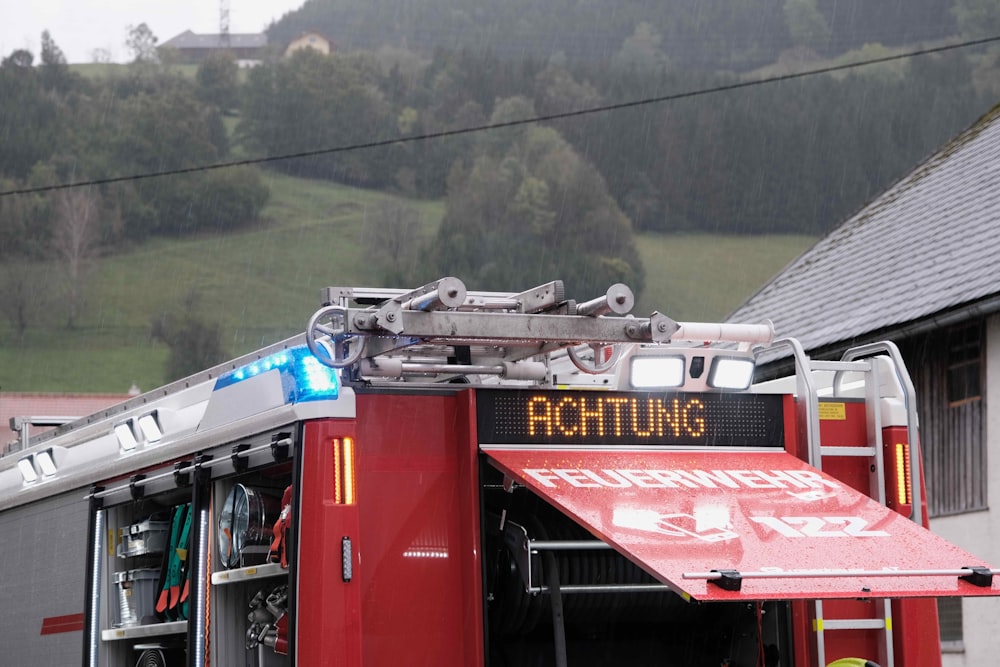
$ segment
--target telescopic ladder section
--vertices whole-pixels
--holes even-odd
[[[885,470],[882,430],[882,412],[883,384],[878,357],[888,362],[896,376],[888,383],[898,391],[905,406],[909,444],[913,512],[910,518],[918,524],[922,523],[917,428],[914,388],[896,346],[888,341],[852,348],[846,351],[840,361],[813,360],[807,357],[798,341],[790,338],[774,342],[776,347],[789,347],[795,359],[800,433],[807,445],[810,465],[822,470],[825,457],[863,457],[868,460],[872,471],[869,496],[886,505]],[[820,439],[820,396],[822,389],[816,384],[816,375],[823,372],[832,373],[832,380],[827,388],[831,398],[841,397],[844,386],[842,380],[848,372],[863,376],[865,410],[867,421],[867,446],[823,446]],[[814,624],[818,665],[825,666],[825,632],[837,630],[874,630],[880,633],[880,667],[894,667],[891,600],[885,599],[878,602],[882,610],[878,617],[870,618],[824,619],[823,600],[815,601]]]
[[[554,281],[520,293],[470,292],[458,278],[446,277],[413,290],[374,288],[328,287],[323,292],[323,305],[309,320],[305,338],[310,349],[324,364],[348,370],[352,377],[370,382],[413,379],[439,381],[471,375],[497,376],[509,380],[540,382],[548,379],[548,357],[554,353],[566,354],[579,371],[595,375],[609,371],[617,362],[621,344],[655,344],[680,340],[731,341],[747,344],[771,342],[774,330],[769,324],[755,325],[679,323],[656,311],[646,319],[628,315],[634,304],[633,292],[623,284],[612,285],[604,295],[583,303],[565,299],[562,281]],[[605,359],[604,350],[612,346],[616,353]]]

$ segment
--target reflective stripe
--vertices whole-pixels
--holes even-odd
[[[45,635],[79,631],[83,630],[84,624],[84,614],[82,613],[43,618],[40,634]]]

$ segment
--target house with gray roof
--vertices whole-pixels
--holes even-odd
[[[729,316],[732,322],[753,322],[771,318],[779,336],[796,337],[813,358],[837,359],[849,346],[890,339],[898,345],[915,386],[931,529],[995,566],[1000,565],[1000,398],[991,412],[988,397],[1000,397],[1000,104],[956,138],[790,264]],[[945,667],[994,664],[1000,652],[1000,635],[993,626],[1000,615],[1000,599],[941,600],[939,604]],[[771,369],[788,363],[782,359],[769,359]]]
[[[177,60],[184,64],[199,64],[212,54],[219,52],[230,52],[241,65],[252,65],[263,60],[268,44],[267,35],[263,33],[243,34],[197,34],[188,30],[166,41],[159,47],[159,51],[170,50],[177,54]]]

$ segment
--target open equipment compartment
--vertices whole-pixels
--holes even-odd
[[[134,475],[126,481],[95,487],[91,497],[91,580],[99,585],[96,597],[97,624],[100,640],[94,648],[99,666],[145,664],[154,652],[168,665],[185,665],[190,601],[189,576],[193,544],[198,540],[198,523],[192,520],[192,488],[176,485],[169,477],[167,468]]]
[[[295,456],[291,431],[283,430],[242,441],[231,448],[231,455],[210,468],[212,505],[209,544],[211,572],[210,617],[245,620],[241,623],[212,624],[210,647],[214,663],[223,664],[234,656],[244,656],[241,663],[253,667],[290,666],[290,620],[292,545],[291,507],[293,503]],[[280,540],[275,544],[273,528],[283,516],[285,521]]]
[[[289,665],[288,618],[282,619],[280,635],[275,626],[288,604],[293,532],[288,524],[280,546],[285,558],[271,563],[273,528],[291,494],[295,457],[291,429],[282,429],[214,448],[189,460],[176,462],[93,487],[91,492],[89,574],[97,639],[89,657],[92,664],[108,667],[154,664],[174,667],[190,664],[193,651],[199,664],[209,651],[215,664],[227,664],[233,655],[245,655],[244,665],[260,667]],[[214,618],[244,619],[244,623],[209,623]],[[231,558],[224,560],[228,538]]]

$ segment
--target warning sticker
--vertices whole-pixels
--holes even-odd
[[[819,416],[820,420],[842,421],[846,420],[846,407],[844,402],[819,402]]]

